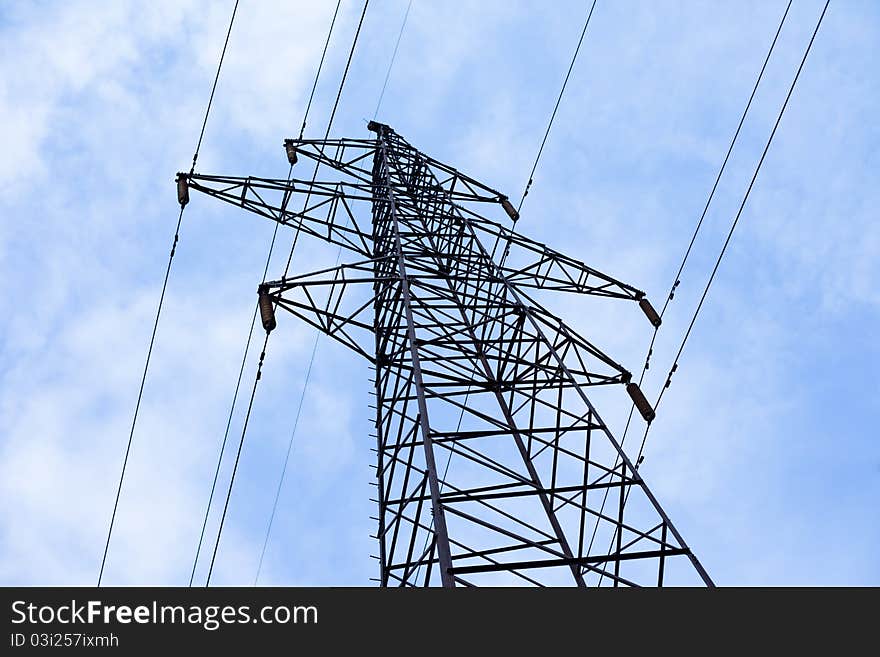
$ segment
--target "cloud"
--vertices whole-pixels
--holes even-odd
[[[55,7],[27,3],[5,6],[0,24],[0,212],[0,277],[7,288],[0,325],[0,582],[91,584],[97,570],[177,211],[172,175],[189,167],[232,3],[116,3],[97,12],[85,2]],[[720,583],[876,583],[878,533],[866,522],[877,494],[879,453],[869,432],[878,409],[872,372],[880,354],[870,338],[878,329],[877,129],[873,55],[880,19],[869,5],[839,4],[831,8],[709,299],[652,431],[643,473],[684,535]],[[722,5],[696,2],[663,9],[641,3],[599,3],[517,228],[644,289],[661,305],[784,6],[758,3]],[[110,553],[108,582],[182,584],[188,577],[272,226],[198,195],[187,207]],[[572,2],[551,13],[532,3],[423,3],[415,1],[380,115],[414,145],[515,197],[522,188],[577,37],[585,8]],[[340,346],[322,338],[261,583],[366,584],[373,574],[367,369]],[[281,138],[297,134],[334,3],[292,5],[258,2],[241,5],[199,159],[200,172],[284,176]],[[272,337],[216,566],[217,583],[249,583],[253,578],[314,335],[290,317],[281,317]],[[819,3],[796,5],[659,338],[645,390],[656,395],[817,16]],[[363,137],[363,119],[372,114],[406,2],[370,6],[332,133]],[[626,366],[638,372],[651,329],[633,306],[545,294],[546,303]],[[335,96],[361,7],[344,2],[305,134],[320,137]],[[294,272],[332,265],[337,251],[306,240],[297,250]],[[600,412],[619,433],[628,406],[618,389],[602,397]],[[239,400],[217,494],[224,494],[245,411]],[[262,334],[256,333],[239,396],[247,400]],[[292,236],[282,230],[269,275],[281,273]],[[210,548],[219,518],[216,508],[207,527]]]

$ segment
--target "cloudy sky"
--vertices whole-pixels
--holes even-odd
[[[4,584],[89,584],[95,583],[177,211],[173,173],[189,168],[233,2],[4,2],[0,8],[0,274],[5,291],[0,314],[0,581]],[[833,1],[650,437],[641,473],[719,585],[880,584],[880,442],[877,438],[880,307],[880,84],[880,6],[869,0]],[[787,2],[599,0],[519,225],[520,230],[635,285],[662,303]],[[269,223],[199,195],[187,207],[104,577],[108,584],[187,584],[272,227]],[[518,199],[589,7],[581,2],[414,1],[379,117],[420,148]],[[344,348],[321,339],[260,581],[261,585],[366,584],[375,573],[370,471],[368,369]],[[199,172],[279,177],[288,172],[281,139],[297,135],[335,2],[241,1],[199,160]],[[292,319],[281,318],[268,354],[212,583],[252,585],[315,334]],[[645,390],[654,398],[757,162],[823,4],[820,0],[796,0],[658,340]],[[372,117],[407,1],[372,0],[331,134],[362,138]],[[634,372],[640,371],[651,328],[630,306],[544,298],[585,335]],[[362,5],[344,0],[305,135],[322,137]],[[294,257],[294,272],[332,265],[335,252],[311,243]],[[628,406],[623,389],[602,399],[601,412],[619,436]],[[269,276],[281,274],[292,235],[284,231]],[[230,434],[236,442],[244,408],[238,407]],[[251,353],[243,385],[252,382],[255,353]],[[231,458],[220,473],[224,491]]]

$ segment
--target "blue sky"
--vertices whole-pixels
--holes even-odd
[[[91,584],[95,581],[176,213],[173,173],[189,167],[232,3],[6,3],[0,9],[0,274],[6,290],[0,321],[0,582],[7,584]],[[874,2],[834,0],[653,429],[641,473],[718,584],[880,584],[878,393],[880,314],[879,56],[880,10]],[[520,221],[519,230],[644,289],[659,306],[668,289],[783,11],[786,2],[599,2]],[[110,584],[186,584],[272,226],[198,195],[187,208],[105,575]],[[415,0],[379,117],[424,151],[518,198],[588,10],[579,2],[435,2]],[[374,574],[367,367],[341,347],[321,339],[260,584],[366,584]],[[242,0],[200,156],[200,172],[283,176],[287,171],[281,140],[297,134],[334,2],[282,3]],[[272,339],[212,582],[251,585],[315,334],[283,316]],[[660,335],[645,389],[654,398],[754,168],[823,3],[796,1]],[[371,2],[332,135],[363,137],[375,107],[407,1]],[[650,327],[632,307],[543,295],[542,300],[631,371],[641,367]],[[344,0],[305,136],[322,136],[362,5]],[[294,272],[332,265],[336,251],[311,242],[294,257]],[[628,406],[623,389],[601,397],[599,409],[619,436]],[[292,235],[286,233],[269,275],[280,273]],[[250,355],[244,385],[252,382],[255,354]]]

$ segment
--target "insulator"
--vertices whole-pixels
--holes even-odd
[[[655,328],[659,327],[663,321],[660,316],[656,311],[650,302],[646,297],[642,297],[639,301],[639,306],[650,322]]]
[[[261,286],[258,291],[259,299],[258,303],[259,307],[262,325],[268,334],[277,326],[274,311],[273,303],[269,295],[267,287]]]
[[[380,129],[381,124],[375,121],[370,121],[368,122],[367,129],[372,132],[378,133]]]
[[[626,389],[634,404],[646,422],[651,422],[655,417],[655,411],[642,392],[637,384],[633,382],[627,384]]]
[[[519,213],[517,211],[506,196],[500,197],[500,202],[502,206],[505,211],[513,221],[517,221],[519,217]]]
[[[178,199],[179,203],[182,207],[187,205],[189,201],[189,196],[187,175],[183,173],[178,173],[176,178]]]
[[[295,165],[298,159],[296,147],[291,139],[287,139],[284,143],[285,148],[288,160],[291,166]]]

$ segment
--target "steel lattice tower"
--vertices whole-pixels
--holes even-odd
[[[526,290],[543,289],[637,301],[653,321],[657,318],[641,291],[482,216],[500,206],[514,220],[518,217],[507,197],[415,149],[385,124],[369,123],[375,139],[287,140],[285,145],[291,165],[301,156],[315,161],[316,176],[310,180],[179,174],[179,186],[205,193],[355,253],[356,262],[266,283],[259,290],[264,302],[286,310],[368,359],[375,368],[379,557],[381,585],[616,585],[713,584],[589,399],[590,387],[629,383],[630,394],[641,397],[628,371],[542,306]],[[357,204],[370,203],[373,221],[358,220]],[[317,181],[317,172],[330,169],[337,180]],[[305,198],[301,211],[290,210],[294,197]],[[274,317],[264,318],[267,330],[274,328]]]

